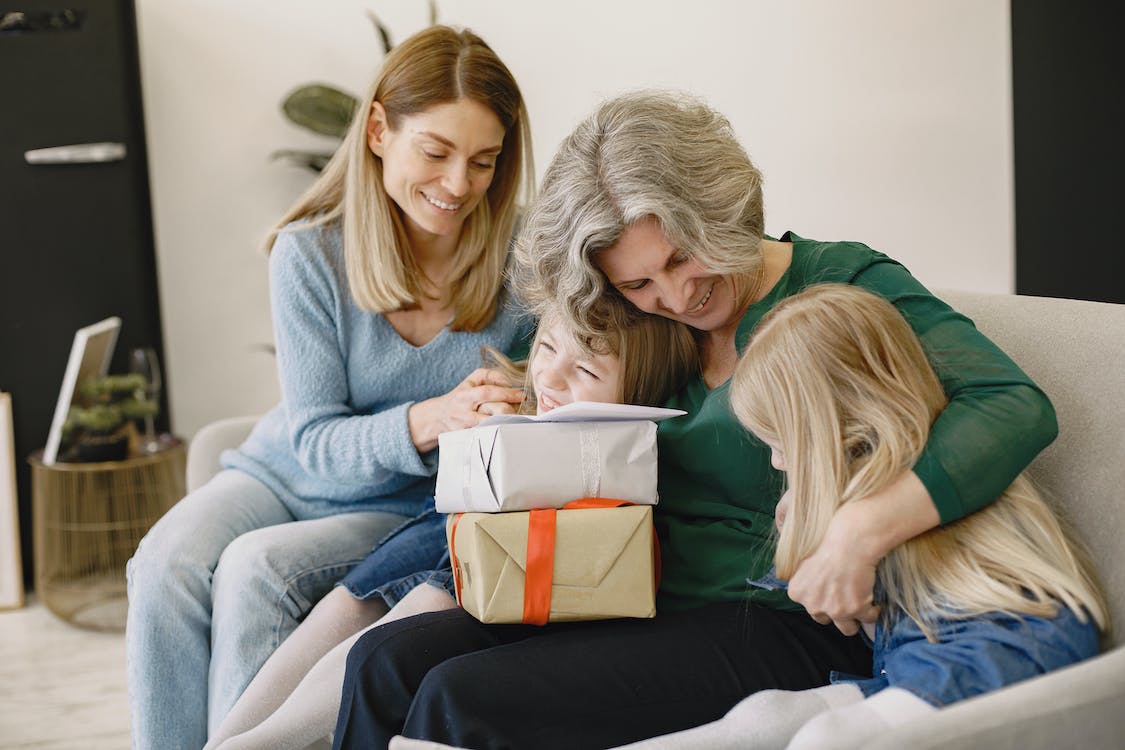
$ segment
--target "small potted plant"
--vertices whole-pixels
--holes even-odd
[[[85,379],[78,386],[75,402],[69,410],[63,433],[64,442],[70,447],[66,455],[79,462],[92,462],[121,460],[127,457],[136,435],[134,421],[158,415],[160,403],[147,397],[147,381],[143,375],[134,373],[123,375],[109,375]]]

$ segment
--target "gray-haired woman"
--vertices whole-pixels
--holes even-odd
[[[826,685],[831,671],[870,675],[872,653],[855,634],[879,612],[873,597],[876,564],[895,546],[933,527],[959,519],[995,499],[1057,433],[1053,409],[1041,390],[968,320],[934,297],[897,262],[859,243],[809,241],[787,231],[776,240],[765,236],[760,177],[724,117],[688,96],[641,91],[606,102],[561,145],[519,239],[517,288],[532,303],[565,298],[575,326],[594,332],[646,313],[684,322],[696,330],[702,369],[668,404],[690,414],[660,425],[660,504],[655,512],[664,563],[657,619],[531,627],[488,627],[455,610],[371,632],[353,648],[337,732],[337,746],[384,745],[393,733],[481,747],[603,747],[693,726],[719,717],[747,694],[770,688],[797,690]],[[756,589],[746,583],[765,574],[772,556],[772,528],[785,512],[781,475],[770,466],[770,449],[743,431],[730,410],[728,384],[742,348],[761,317],[780,301],[814,283],[856,284],[890,300],[911,324],[936,368],[950,403],[934,423],[922,458],[885,489],[837,511],[819,548],[798,567],[785,592]]]

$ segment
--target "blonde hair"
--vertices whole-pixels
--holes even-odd
[[[761,175],[737,140],[726,118],[689,94],[641,90],[606,101],[565,139],[545,174],[538,198],[529,212],[515,244],[516,287],[532,307],[566,301],[565,313],[574,329],[595,336],[626,325],[641,314],[610,285],[596,265],[596,254],[616,244],[627,227],[650,218],[657,220],[668,241],[715,273],[729,274],[739,281],[739,295],[748,299],[761,273],[760,243],[764,233]]]
[[[793,503],[778,540],[775,561],[778,576],[786,580],[819,545],[838,506],[879,491],[915,464],[926,444],[931,426],[948,401],[914,331],[887,300],[852,285],[827,284],[812,287],[782,302],[761,320],[731,380],[731,404],[739,421],[758,436],[782,446]],[[895,548],[878,566],[887,596],[886,616],[899,609],[916,622],[932,641],[935,618],[964,618],[989,612],[1054,616],[1060,601],[1085,622],[1088,613],[1104,631],[1108,628],[1108,611],[1091,563],[1026,477],[1022,475],[991,505],[955,522],[927,532]]]
[[[522,97],[513,76],[491,48],[471,31],[435,25],[407,39],[389,53],[355,115],[344,140],[316,182],[286,213],[267,238],[267,250],[289,223],[306,218],[314,226],[342,219],[348,286],[357,305],[370,312],[382,313],[415,307],[423,295],[424,276],[411,251],[400,209],[383,189],[382,161],[368,147],[367,128],[372,102],[379,101],[386,111],[389,128],[397,130],[403,119],[436,105],[465,98],[481,103],[495,113],[506,132],[486,197],[466,219],[450,278],[450,295],[454,310],[452,330],[478,331],[488,325],[495,315],[519,203],[529,202],[535,185],[528,118]]]
[[[621,403],[661,406],[699,370],[698,354],[695,339],[685,325],[657,316],[643,315],[622,328],[610,330],[599,336],[575,336],[576,341],[587,353],[599,355],[608,354],[620,360],[622,384],[618,397]],[[540,334],[556,320],[565,321],[560,306],[546,308],[531,346],[528,361],[516,363],[491,346],[481,347],[484,366],[498,369],[506,375],[510,382],[523,382],[526,397],[518,413],[534,413],[537,399],[531,379],[528,364],[535,355],[540,343]]]

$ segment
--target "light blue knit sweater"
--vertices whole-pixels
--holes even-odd
[[[489,344],[503,351],[522,345],[530,332],[530,320],[520,313],[507,295],[493,323],[479,333],[453,332],[448,327],[420,348],[405,342],[382,315],[361,310],[354,302],[347,288],[341,229],[337,223],[319,229],[293,225],[278,236],[269,259],[271,298],[282,402],[262,418],[241,448],[222,454],[222,465],[248,473],[272,488],[298,520],[345,512],[376,509],[413,515],[434,489],[436,451],[420,456],[410,439],[406,412],[413,403],[447,393],[481,363],[481,345]]]

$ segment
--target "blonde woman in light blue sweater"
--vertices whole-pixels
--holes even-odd
[[[134,746],[199,750],[259,669],[323,596],[351,596],[334,586],[386,534],[426,510],[432,499],[438,433],[473,425],[490,413],[514,409],[524,395],[496,373],[477,368],[482,344],[504,351],[525,348],[529,325],[503,290],[503,272],[518,205],[533,189],[529,131],[523,100],[509,71],[484,42],[470,32],[435,26],[407,40],[387,56],[342,145],[317,182],[280,222],[270,238],[270,283],[282,399],[239,449],[223,455],[224,472],[183,500],[152,528],[128,566],[130,604],[126,640]],[[337,622],[342,633],[374,621],[395,602],[378,598],[355,602],[353,622]],[[434,567],[443,549],[419,548],[406,564],[422,571]],[[321,654],[307,653],[311,665]]]

